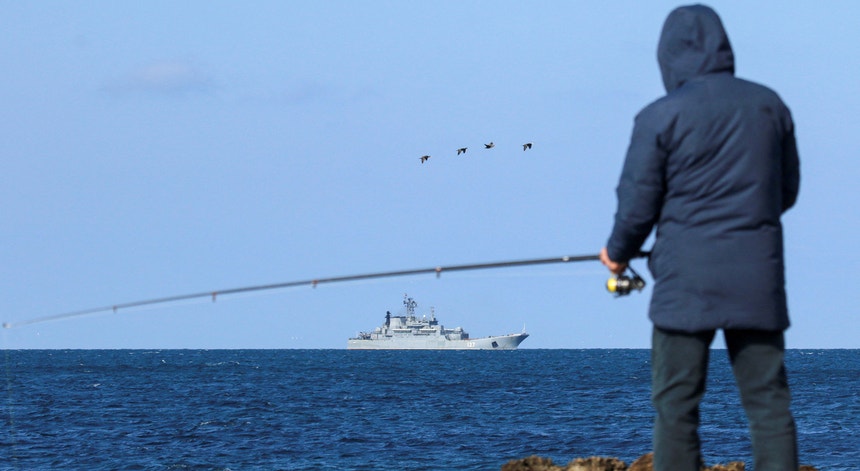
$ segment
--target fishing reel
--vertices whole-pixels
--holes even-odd
[[[627,269],[631,274],[631,276],[624,273],[617,275],[615,275],[608,279],[606,285],[608,291],[618,297],[625,296],[631,293],[633,290],[640,291],[646,286],[644,279],[634,270],[628,266]]]

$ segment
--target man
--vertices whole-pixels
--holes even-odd
[[[707,6],[693,5],[672,10],[664,25],[658,48],[658,60],[667,94],[644,108],[638,115],[617,190],[618,206],[612,233],[600,258],[611,271],[620,275],[656,225],[656,237],[648,265],[655,281],[649,314],[654,326],[652,336],[652,400],[656,410],[654,433],[655,471],[698,471],[702,460],[698,435],[699,403],[704,393],[710,345],[718,328],[723,330],[733,370],[749,422],[756,471],[786,471],[798,469],[795,425],[789,408],[790,397],[784,366],[784,331],[789,325],[785,293],[781,214],[794,204],[799,186],[799,162],[790,112],[777,95],[766,87],[734,77],[734,55],[719,16]]]

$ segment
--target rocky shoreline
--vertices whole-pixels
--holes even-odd
[[[512,460],[502,466],[501,471],[653,471],[652,462],[653,454],[649,453],[640,457],[628,466],[618,458],[599,457],[577,458],[563,466],[554,464],[552,459],[538,456],[531,456],[522,459]],[[708,467],[702,468],[702,471],[745,471],[745,462],[735,461],[724,465],[718,464]],[[807,465],[801,465],[798,471],[819,471],[815,467]]]

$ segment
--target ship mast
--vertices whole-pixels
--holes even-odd
[[[404,294],[404,299],[403,303],[406,308],[408,318],[409,316],[414,318],[415,314],[415,309],[417,305],[417,302],[406,294]]]

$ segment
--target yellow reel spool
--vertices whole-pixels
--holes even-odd
[[[616,293],[617,292],[618,282],[618,277],[614,276],[608,279],[606,283],[606,287],[608,292],[612,293]]]

